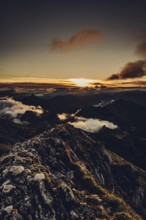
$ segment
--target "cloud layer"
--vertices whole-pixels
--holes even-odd
[[[83,130],[88,132],[95,133],[99,131],[103,126],[106,126],[107,128],[114,129],[118,128],[118,126],[110,122],[97,119],[88,118],[90,119],[88,119],[81,117],[76,118],[79,120],[75,122],[70,122],[68,123],[74,126],[74,127],[79,128]]]
[[[0,117],[3,118],[7,118],[16,123],[22,123],[20,119],[20,117],[24,114],[25,114],[26,111],[30,111],[34,112],[38,115],[42,114],[43,112],[42,108],[40,107],[30,106],[20,103],[22,102],[16,101],[13,99],[9,97],[5,97],[7,98],[1,98],[0,101]]]
[[[114,80],[121,79],[125,79],[140,78],[146,75],[146,60],[139,60],[135,62],[130,62],[125,65],[122,69],[120,73],[116,74],[112,74],[107,80]]]
[[[77,48],[83,47],[92,43],[94,43],[98,42],[103,38],[103,34],[100,32],[93,29],[86,29],[88,30],[83,30],[79,32],[78,32],[70,37],[69,39],[65,39],[57,38],[52,41],[50,45],[50,50],[53,51],[64,52],[68,52],[73,50]]]

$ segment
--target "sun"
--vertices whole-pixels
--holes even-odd
[[[90,86],[91,87],[90,83],[94,82],[95,81],[91,79],[81,78],[72,78],[68,80],[73,83],[77,86],[82,87]]]

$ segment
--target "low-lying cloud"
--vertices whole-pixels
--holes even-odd
[[[51,51],[66,52],[72,51],[73,50],[77,48],[80,48],[93,43],[99,42],[103,38],[103,34],[100,32],[94,29],[88,29],[75,33],[77,34],[72,35],[69,39],[65,39],[57,38],[52,41],[49,47]]]
[[[83,130],[88,132],[95,133],[99,131],[104,126],[110,129],[115,129],[119,127],[111,122],[106,121],[102,120],[89,118],[89,119],[82,117],[78,117],[76,122],[70,122],[68,123],[74,126],[74,127],[79,128]]]
[[[0,118],[7,118],[16,123],[22,123],[20,119],[23,114],[25,114],[26,111],[31,111],[37,114],[38,116],[42,114],[43,112],[42,108],[38,106],[38,107],[26,105],[9,97],[4,97],[6,98],[1,98],[0,101]]]
[[[125,79],[140,78],[146,75],[146,60],[137,60],[139,61],[131,62],[127,63],[122,69],[120,73],[116,74],[112,74],[107,80],[112,80]]]
[[[57,116],[61,122],[62,121],[63,121],[67,119],[68,118],[68,114],[64,113],[60,114],[58,114]]]

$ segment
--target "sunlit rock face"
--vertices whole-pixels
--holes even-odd
[[[106,150],[101,143],[92,139],[89,134],[73,127],[69,125],[60,125],[49,130],[23,143],[15,145],[9,153],[0,158],[0,219],[17,219],[64,220],[85,219],[89,220],[94,219],[117,219],[118,216],[129,219],[146,219],[146,213],[145,205],[146,197],[146,173],[138,169],[115,154]]]

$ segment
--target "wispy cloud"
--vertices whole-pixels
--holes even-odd
[[[83,47],[90,44],[98,42],[103,39],[103,34],[100,32],[94,29],[88,29],[80,31],[73,35],[68,39],[64,39],[58,38],[53,39],[53,40],[49,46],[50,50],[53,51],[64,52],[68,52],[74,50],[74,49]]]

